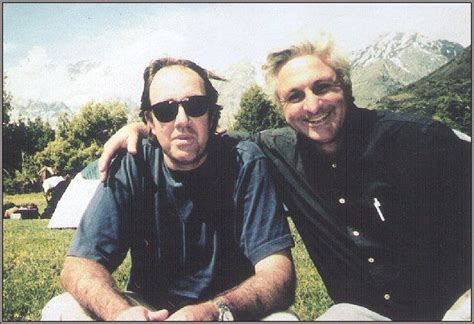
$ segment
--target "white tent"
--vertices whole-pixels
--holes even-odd
[[[74,177],[59,201],[55,210],[48,224],[48,228],[77,228],[84,213],[101,181],[98,178],[98,160],[90,164]]]

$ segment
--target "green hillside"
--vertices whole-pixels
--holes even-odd
[[[379,100],[376,105],[379,109],[388,109],[398,111],[405,111],[420,114],[441,121],[450,127],[457,129],[471,136],[472,90],[471,92],[472,82],[471,78],[472,72],[472,51],[470,45],[464,51],[451,61],[444,65],[427,76]]]

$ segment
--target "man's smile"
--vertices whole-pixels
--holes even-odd
[[[311,126],[317,126],[324,123],[331,116],[334,109],[331,109],[330,111],[311,116],[311,117],[304,118],[303,121],[307,123]]]

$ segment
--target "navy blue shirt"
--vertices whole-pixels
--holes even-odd
[[[344,302],[362,305],[394,320],[439,320],[460,295],[471,287],[471,144],[460,140],[450,129],[438,122],[411,115],[349,107],[342,134],[344,143],[336,156],[329,158],[321,154],[313,142],[288,127],[260,132],[257,140],[262,150],[270,159],[275,170],[275,178],[284,193],[284,201],[309,254],[323,279],[329,294],[336,304]]]
[[[269,175],[268,162],[257,146],[250,142],[241,142],[236,145],[216,137],[211,137],[208,144],[208,158],[199,168],[188,172],[178,172],[169,170],[164,163],[162,151],[147,140],[143,141],[142,152],[134,156],[128,154],[118,157],[113,163],[107,185],[99,188],[85,213],[67,255],[84,257],[99,262],[112,272],[121,264],[127,253],[131,250],[132,266],[127,289],[141,294],[150,303],[157,305],[167,300],[190,303],[213,297],[218,293],[235,286],[254,274],[254,265],[265,257],[293,246],[287,222],[282,215],[273,180]]]

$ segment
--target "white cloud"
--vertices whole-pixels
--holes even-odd
[[[9,42],[5,42],[4,40],[3,45],[3,51],[4,53],[8,53],[16,49],[17,47],[17,45],[13,43]]]
[[[162,6],[137,20],[124,20],[117,24],[111,23],[90,33],[77,32],[82,26],[75,26],[73,35],[68,41],[44,44],[33,46],[17,65],[10,67],[5,71],[9,78],[8,86],[13,96],[48,101],[64,101],[68,106],[78,107],[90,99],[103,100],[118,98],[138,102],[141,94],[143,69],[152,59],[167,55],[187,58],[215,71],[221,71],[231,64],[243,60],[251,60],[257,67],[262,64],[268,52],[282,43],[303,33],[310,34],[324,29],[333,33],[338,43],[345,46],[348,51],[366,45],[378,35],[396,29],[406,30],[412,29],[436,38],[441,36],[456,41],[447,33],[470,34],[470,23],[461,19],[441,19],[443,13],[456,14],[441,6],[434,14],[437,25],[427,18],[434,15],[417,15],[412,6],[395,6],[388,9],[386,5],[336,4],[282,4],[233,4]],[[15,44],[4,42],[4,54],[15,49]]]

